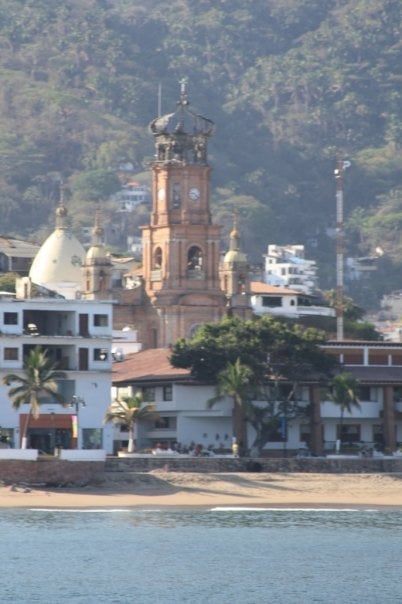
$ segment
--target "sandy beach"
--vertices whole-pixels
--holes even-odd
[[[250,507],[388,507],[402,508],[402,474],[363,474],[243,473],[190,473],[159,471],[134,474],[129,481],[109,480],[98,487],[92,487],[49,489],[33,488],[22,485],[4,485],[0,487],[0,508],[84,508],[179,507],[193,506],[212,507],[227,506]]]

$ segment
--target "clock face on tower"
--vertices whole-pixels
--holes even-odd
[[[197,201],[200,197],[200,192],[198,188],[196,187],[191,187],[189,191],[189,198],[193,201]]]

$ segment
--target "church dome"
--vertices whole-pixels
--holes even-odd
[[[247,258],[246,254],[245,254],[239,250],[230,250],[225,254],[224,258],[224,262],[227,263],[247,263]]]
[[[48,237],[39,250],[32,264],[29,275],[33,283],[52,289],[59,291],[63,283],[73,284],[79,287],[82,281],[82,266],[85,256],[85,249],[75,236],[66,228],[64,220],[67,215],[67,210],[62,204],[56,211],[57,225],[53,233]]]
[[[104,259],[105,257],[105,250],[103,246],[97,245],[92,245],[88,250],[86,254],[86,258],[87,260],[91,260]]]
[[[97,210],[95,216],[95,224],[92,230],[92,243],[86,254],[86,260],[87,262],[103,260],[110,264],[110,255],[107,253],[102,239],[103,235],[103,229],[100,224],[100,217],[99,210]]]
[[[224,257],[224,263],[247,263],[247,258],[246,254],[241,251],[239,242],[240,236],[237,226],[237,216],[235,213],[234,220],[234,224],[232,230],[230,234],[230,247]]]

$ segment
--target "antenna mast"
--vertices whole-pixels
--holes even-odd
[[[334,171],[336,183],[336,280],[337,284],[336,291],[336,311],[337,333],[337,341],[343,341],[344,337],[344,231],[343,208],[343,175],[346,168],[350,167],[350,162],[343,159],[343,154],[340,154],[337,161],[336,168]]]

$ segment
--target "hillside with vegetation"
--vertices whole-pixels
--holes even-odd
[[[90,224],[94,202],[101,202],[105,211],[111,210],[110,195],[118,189],[117,167],[126,161],[132,163],[136,177],[145,182],[153,155],[153,140],[146,128],[161,104],[162,112],[173,111],[178,95],[178,81],[186,76],[192,108],[215,121],[218,130],[210,145],[210,160],[213,167],[213,200],[215,221],[223,224],[227,234],[233,209],[238,208],[244,245],[251,260],[259,263],[268,243],[305,243],[307,256],[320,262],[320,287],[327,289],[335,285],[335,161],[340,150],[352,163],[345,176],[346,255],[371,257],[380,247],[382,255],[375,278],[355,288],[356,300],[374,306],[381,293],[399,288],[402,277],[401,227],[402,223],[402,3],[398,0],[125,0],[0,0],[0,219],[2,233],[41,240],[52,226],[62,180],[75,229]],[[146,217],[143,209],[124,225],[134,234]]]

